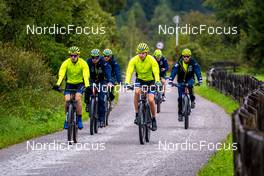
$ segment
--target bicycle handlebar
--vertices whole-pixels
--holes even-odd
[[[54,90],[61,93],[64,91],[76,92],[78,90],[76,89],[66,89],[60,88],[58,89],[52,89]]]
[[[178,87],[182,85],[187,86],[190,84],[186,83],[171,83],[170,85],[173,87]],[[195,83],[194,86],[200,86],[200,84],[199,83]]]

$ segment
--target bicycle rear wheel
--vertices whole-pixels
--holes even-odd
[[[145,113],[144,108],[142,102],[139,106],[138,115],[138,119],[139,135],[139,140],[141,145],[144,145],[146,139],[145,134],[146,136],[146,125],[144,123],[144,117]]]
[[[109,112],[110,108],[109,110],[109,104],[108,97],[106,94],[104,98],[105,106],[105,125],[108,126],[108,120]]]
[[[73,106],[72,104],[69,104],[68,111],[67,123],[68,123],[67,135],[68,141],[70,145],[72,144],[73,128]]]

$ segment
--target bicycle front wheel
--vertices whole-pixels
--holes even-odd
[[[145,138],[146,142],[149,142],[150,140],[150,135],[151,131],[150,130],[151,116],[150,109],[148,105],[147,110],[145,122],[146,126],[146,131]]]
[[[69,104],[68,111],[67,124],[68,122],[67,136],[69,144],[71,145],[73,133],[73,117],[74,119],[73,114],[74,116],[73,109],[73,105],[71,104]]]
[[[73,117],[74,117],[73,130],[73,139],[74,143],[77,143],[78,135],[78,131],[77,120],[76,116],[77,118],[76,113],[75,111]]]
[[[90,103],[90,108],[89,112],[90,120],[90,135],[93,135],[94,133],[95,121],[96,119],[94,117],[95,112],[94,109],[95,111],[94,105],[95,107],[95,103],[94,98],[91,98]]]
[[[146,131],[146,125],[144,123],[144,118],[145,112],[142,102],[139,106],[138,115],[138,119],[139,135],[139,140],[141,145],[144,145],[145,141],[146,137],[145,139]]]
[[[183,100],[182,98],[183,103],[182,108],[183,108],[182,111],[183,109],[182,113],[183,111],[184,121],[184,128],[187,129],[188,129],[189,125],[189,112],[188,112],[190,107],[189,106],[189,100],[187,96],[183,96]]]

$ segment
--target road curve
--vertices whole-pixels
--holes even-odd
[[[66,144],[66,131],[59,132],[37,138],[0,150],[0,165],[1,175],[48,175],[79,176],[83,175],[96,176],[121,176],[125,175],[132,176],[145,176],[162,175],[173,176],[178,175],[191,176],[195,175],[201,166],[207,162],[209,157],[215,152],[217,143],[223,141],[228,133],[231,131],[231,123],[230,119],[223,109],[212,103],[198,96],[197,97],[196,109],[193,110],[190,119],[190,127],[187,131],[183,127],[183,123],[177,121],[177,97],[176,88],[172,92],[167,94],[167,101],[163,103],[161,111],[157,118],[158,130],[151,133],[151,142],[145,145],[139,145],[138,130],[137,126],[133,124],[134,116],[133,103],[133,97],[132,93],[120,93],[119,102],[111,113],[110,124],[107,128],[101,129],[97,135],[90,136],[89,132],[88,121],[85,125],[84,129],[79,132],[79,144],[68,147]]]

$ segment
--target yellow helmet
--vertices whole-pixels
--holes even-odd
[[[189,48],[188,50],[187,48],[182,51],[182,56],[191,56],[191,52]]]
[[[149,50],[149,48],[147,44],[145,43],[140,43],[137,48],[137,54],[142,53],[148,52]]]
[[[162,57],[162,51],[160,49],[156,49],[153,54],[154,57],[158,58],[158,59]]]

